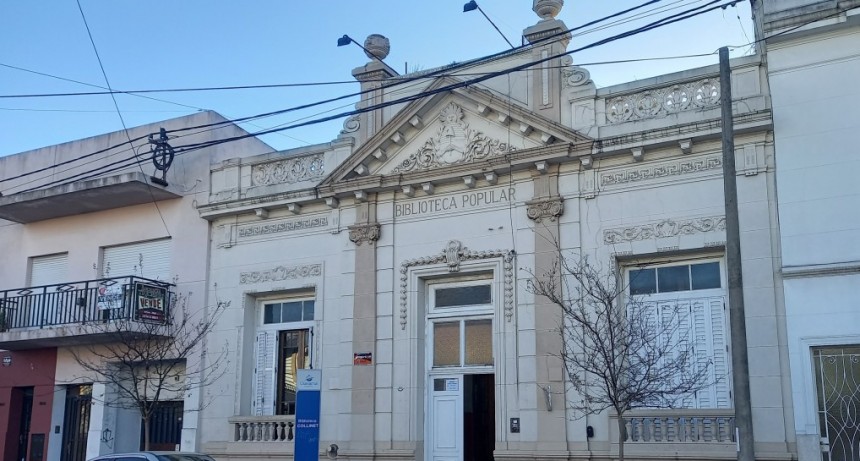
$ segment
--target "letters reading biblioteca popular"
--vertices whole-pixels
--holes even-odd
[[[395,204],[395,217],[403,217],[444,212],[454,212],[460,210],[483,207],[515,201],[515,188],[499,188],[485,191],[473,191],[468,193],[428,198]]]

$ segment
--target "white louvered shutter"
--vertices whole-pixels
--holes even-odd
[[[695,357],[693,365],[696,367],[696,371],[710,368],[706,378],[708,384],[714,383],[714,371],[713,366],[710,362],[712,355],[712,341],[710,329],[710,317],[709,306],[706,299],[694,299],[691,307],[692,327],[692,338]],[[714,393],[713,384],[696,392],[696,408],[714,408]]]
[[[137,276],[160,281],[170,281],[171,275],[171,265],[170,238],[104,248],[103,257],[103,276],[111,277]]]
[[[731,389],[731,379],[732,381],[727,348],[728,344],[725,309],[725,301],[723,297],[708,298],[710,319],[712,346],[713,368],[715,376],[715,383],[714,387],[715,393],[715,408],[732,408]]]
[[[69,282],[68,278],[68,253],[36,257],[31,260],[30,286],[38,286],[56,284]]]
[[[253,410],[255,415],[259,416],[274,415],[275,385],[275,374],[277,343],[278,333],[273,331],[261,331],[256,334],[255,357],[254,386],[254,393]]]

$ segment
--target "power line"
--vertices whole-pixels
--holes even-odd
[[[355,96],[360,96],[370,92],[403,85],[428,78],[449,75],[444,73],[463,68],[469,68],[515,54],[512,50],[506,50],[450,66],[444,67],[407,78],[392,79],[377,89],[366,90],[334,98],[281,110],[192,127],[184,127],[169,131],[172,133],[188,131],[201,128],[216,127],[228,124],[243,123],[248,123],[252,120],[290,112],[349,98]],[[563,39],[567,34],[626,14],[662,1],[664,0],[649,0],[641,4],[588,22],[584,24],[540,39],[528,45],[522,45],[513,51],[520,51],[536,44]],[[109,88],[63,77],[0,63],[3,66],[52,78],[63,80],[113,91]],[[147,96],[127,93],[131,95],[194,108],[177,103]],[[0,183],[32,174],[26,173],[12,178],[0,179]],[[104,150],[123,146],[127,143],[123,143]],[[64,164],[73,163],[75,159],[62,163]],[[79,158],[85,158],[91,155],[86,155]]]
[[[77,5],[83,21],[94,52],[97,58],[98,63],[108,89],[110,90],[111,86],[96,45],[80,2],[80,0],[76,0]],[[138,152],[132,147],[136,159],[138,159],[137,163],[147,185],[147,189],[157,212],[162,222],[168,237],[172,237],[163,215],[152,191],[150,182],[147,178],[138,157]],[[133,143],[123,116],[120,110],[114,94],[110,94],[111,98],[130,145]]]
[[[718,9],[734,5],[743,0],[735,0],[708,8],[707,7],[719,3],[723,0],[713,0],[707,4],[667,17],[638,28],[562,53],[514,67],[490,73],[480,77],[447,85],[437,89],[355,110],[341,113],[300,123],[296,123],[281,127],[229,138],[183,146],[176,149],[178,155],[221,144],[248,138],[320,123],[343,117],[371,111],[394,105],[412,101],[436,94],[476,84],[495,77],[531,67],[545,62],[588,49],[681,21]],[[71,179],[65,178],[39,187],[45,187]],[[93,177],[105,173],[95,168]],[[76,176],[86,175],[87,171]]]

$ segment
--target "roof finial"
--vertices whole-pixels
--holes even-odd
[[[373,59],[384,60],[388,55],[390,51],[390,44],[389,39],[382,35],[378,34],[371,34],[365,39],[364,46],[368,58]]]
[[[533,0],[533,10],[541,19],[543,21],[551,20],[555,18],[563,6],[565,0]]]

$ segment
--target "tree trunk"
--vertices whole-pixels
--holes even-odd
[[[142,417],[143,424],[144,428],[144,451],[150,451],[150,434],[149,415]]]
[[[624,461],[625,457],[624,454],[624,446],[626,438],[626,428],[624,420],[623,414],[618,414],[618,429],[619,433],[618,440],[618,461]]]

